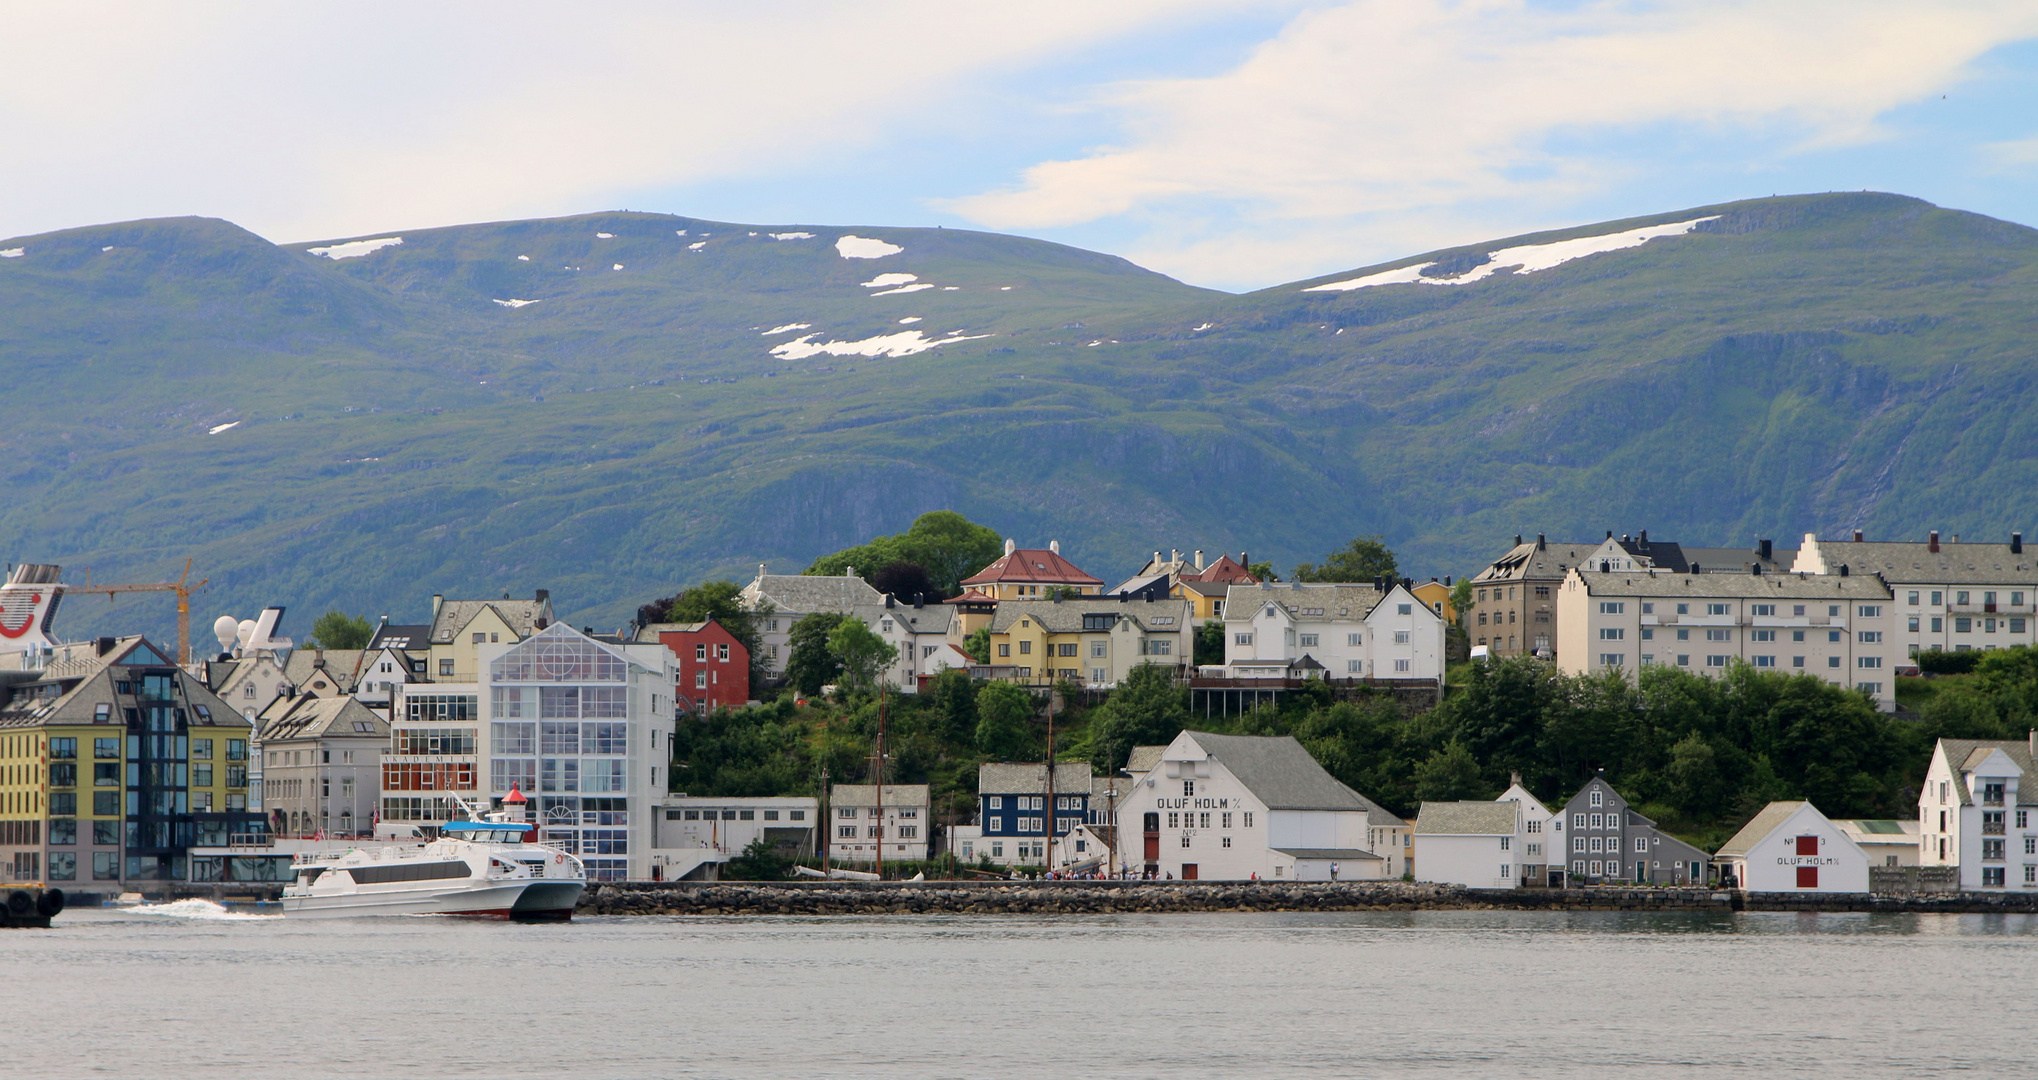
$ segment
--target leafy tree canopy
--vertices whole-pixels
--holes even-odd
[[[828,650],[842,666],[852,685],[862,688],[872,687],[878,674],[897,659],[898,650],[873,631],[859,619],[844,616],[828,634],[827,643]]]
[[[1398,574],[1396,557],[1379,536],[1360,536],[1331,554],[1320,564],[1302,563],[1295,568],[1295,580],[1309,582],[1334,582],[1357,583],[1370,582],[1382,577],[1392,577]]]
[[[1030,694],[1010,682],[988,682],[976,694],[974,703],[978,720],[975,731],[976,748],[990,760],[1020,760],[1031,756],[1032,734],[1027,725],[1035,713],[1035,704]]]
[[[1175,685],[1172,669],[1149,663],[1136,666],[1092,716],[1093,765],[1109,774],[1124,766],[1133,746],[1170,743],[1188,721],[1188,688]]]
[[[852,571],[881,588],[874,579],[883,571],[901,562],[920,567],[927,577],[929,600],[949,598],[961,592],[959,582],[982,569],[1003,554],[1000,534],[953,511],[943,510],[922,514],[905,533],[877,537],[866,543],[821,557],[804,571],[807,575],[840,575]]]
[[[785,673],[787,681],[802,694],[811,695],[819,693],[822,686],[836,682],[842,674],[841,663],[829,647],[829,636],[847,616],[838,613],[816,612],[804,616],[792,625],[789,632],[788,655]]]
[[[761,685],[765,676],[764,658],[758,620],[771,612],[769,608],[754,612],[745,608],[741,595],[741,586],[729,580],[703,582],[689,587],[675,595],[639,606],[638,622],[645,625],[662,622],[693,623],[713,620],[725,628],[744,646],[750,657],[750,680],[753,687]]]
[[[375,628],[366,618],[347,615],[336,608],[332,608],[317,618],[312,625],[312,643],[317,647],[331,650],[364,648],[371,639]]]

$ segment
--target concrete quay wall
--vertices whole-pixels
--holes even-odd
[[[2038,913],[2038,894],[1747,894],[1717,890],[1625,888],[1483,890],[1428,883],[1378,882],[1301,883],[1249,882],[725,882],[613,883],[590,886],[577,911],[584,915],[795,915],[994,914],[1056,915],[1134,913],[1474,910],[1915,912],[1920,913]]]

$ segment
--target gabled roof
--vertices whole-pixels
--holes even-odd
[[[333,688],[341,693],[351,692],[355,685],[358,668],[365,650],[317,650],[300,648],[293,650],[283,668],[286,681],[296,687],[309,687],[321,673],[329,679]]]
[[[1388,595],[1369,584],[1324,583],[1232,584],[1227,591],[1224,612],[1227,621],[1249,621],[1268,605],[1274,605],[1298,620],[1363,621]]]
[[[995,605],[999,602],[996,597],[979,588],[969,588],[959,595],[940,602],[947,605],[984,604]]]
[[[1887,580],[1900,583],[1931,584],[1966,583],[2038,586],[2038,551],[2027,546],[2022,552],[2013,552],[2009,543],[1954,542],[1942,541],[1937,552],[1930,551],[1930,540],[1907,542],[1855,542],[1850,540],[1816,541],[1826,573],[1836,573],[1839,565],[1846,564],[1854,575],[1878,572]]]
[[[1723,572],[1732,573],[1745,573],[1755,564],[1761,564],[1765,573],[1790,571],[1797,555],[1797,549],[1789,549],[1772,546],[1770,558],[1764,560],[1757,548],[1726,548],[1685,546],[1681,549],[1687,562],[1705,573]]]
[[[1944,754],[1950,768],[1957,774],[1968,773],[1994,752],[2001,752],[2023,772],[2025,779],[2017,784],[2019,805],[2038,805],[2038,770],[2034,770],[2031,741],[2025,740],[1967,740],[1942,738],[1938,742],[1938,750]],[[1959,805],[1971,805],[1974,800],[1965,783],[1955,782],[1951,786]]]
[[[873,605],[858,605],[849,612],[874,629],[878,628],[880,619],[889,618],[917,634],[947,634],[952,622],[960,616],[955,608],[932,604],[917,608],[909,604],[886,607],[881,601]]]
[[[1457,802],[1421,802],[1414,828],[1415,835],[1511,835],[1515,833],[1521,805],[1512,801],[1501,803],[1479,801]]]
[[[93,723],[98,704],[119,704],[114,680],[127,677],[123,670],[138,651],[146,650],[148,657],[140,666],[171,669],[182,700],[191,706],[185,718],[191,727],[232,727],[246,729],[248,725],[232,708],[205,685],[204,681],[169,663],[159,663],[160,651],[138,635],[113,640],[113,647],[100,655],[96,641],[59,648],[60,655],[68,648],[67,671],[59,673],[53,664],[39,681],[14,684],[0,691],[0,727],[14,728]],[[124,720],[115,709],[111,730],[124,730]]]
[[[875,785],[836,784],[831,786],[830,802],[836,806],[872,807],[876,805],[877,790]],[[883,790],[885,806],[927,806],[930,802],[930,785],[905,785],[885,784]]]
[[[305,695],[291,700],[290,706],[273,719],[265,720],[261,737],[266,741],[336,737],[368,739],[388,738],[390,726],[380,715],[351,696],[321,697]]]
[[[1160,762],[1168,746],[1162,745],[1134,746],[1129,754],[1125,770],[1135,776],[1151,772]]]
[[[979,766],[978,794],[1041,794],[1045,792],[1046,771],[1043,763],[986,763]],[[1091,793],[1093,775],[1089,764],[1061,762],[1055,766],[1055,788],[1059,795]]]
[[[1208,583],[1233,583],[1248,584],[1257,583],[1257,578],[1253,576],[1247,567],[1227,554],[1220,554],[1217,560],[1206,565],[1202,571],[1185,570],[1180,576],[1183,581],[1196,581]]]
[[[1187,731],[1183,732],[1212,759],[1218,761],[1270,810],[1326,810],[1368,812],[1376,808],[1372,803],[1330,775],[1293,736],[1236,736]]]
[[[1527,580],[1557,580],[1562,578],[1568,569],[1577,565],[1599,546],[1600,542],[1574,543],[1537,541],[1517,542],[1517,543],[1473,579],[1475,584],[1484,584],[1495,581],[1512,582]]]
[[[779,575],[761,573],[742,590],[745,602],[754,609],[768,602],[778,611],[797,615],[819,612],[847,613],[859,605],[882,604],[884,595],[857,576]]]
[[[457,633],[485,611],[492,609],[510,631],[520,639],[528,637],[537,630],[540,619],[551,621],[551,607],[549,598],[542,599],[462,600],[445,600],[439,606],[429,631],[431,643],[446,644],[453,642]]]
[[[1811,805],[1803,800],[1771,802],[1760,811],[1717,851],[1716,858],[1746,857],[1752,848],[1774,832],[1799,810]]]
[[[964,586],[1002,582],[1103,586],[1103,582],[1083,571],[1054,550],[1017,548],[1002,556],[971,577],[961,580]]]

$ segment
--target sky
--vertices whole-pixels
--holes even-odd
[[[1197,285],[1240,291],[1525,232],[1782,193],[1875,189],[2038,226],[2038,1],[1794,0],[1675,2],[1480,0],[1160,0],[968,2],[746,3],[82,3],[0,0],[9,43],[0,71],[0,238],[133,218],[194,214],[226,218],[279,243],[358,236],[448,224],[628,209],[768,225],[938,225],[1008,231],[1113,253]]]

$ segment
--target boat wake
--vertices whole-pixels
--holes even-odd
[[[127,909],[133,913],[160,917],[218,921],[265,921],[281,919],[281,915],[256,914],[233,911],[218,903],[200,898],[190,898],[165,903],[140,905]]]

